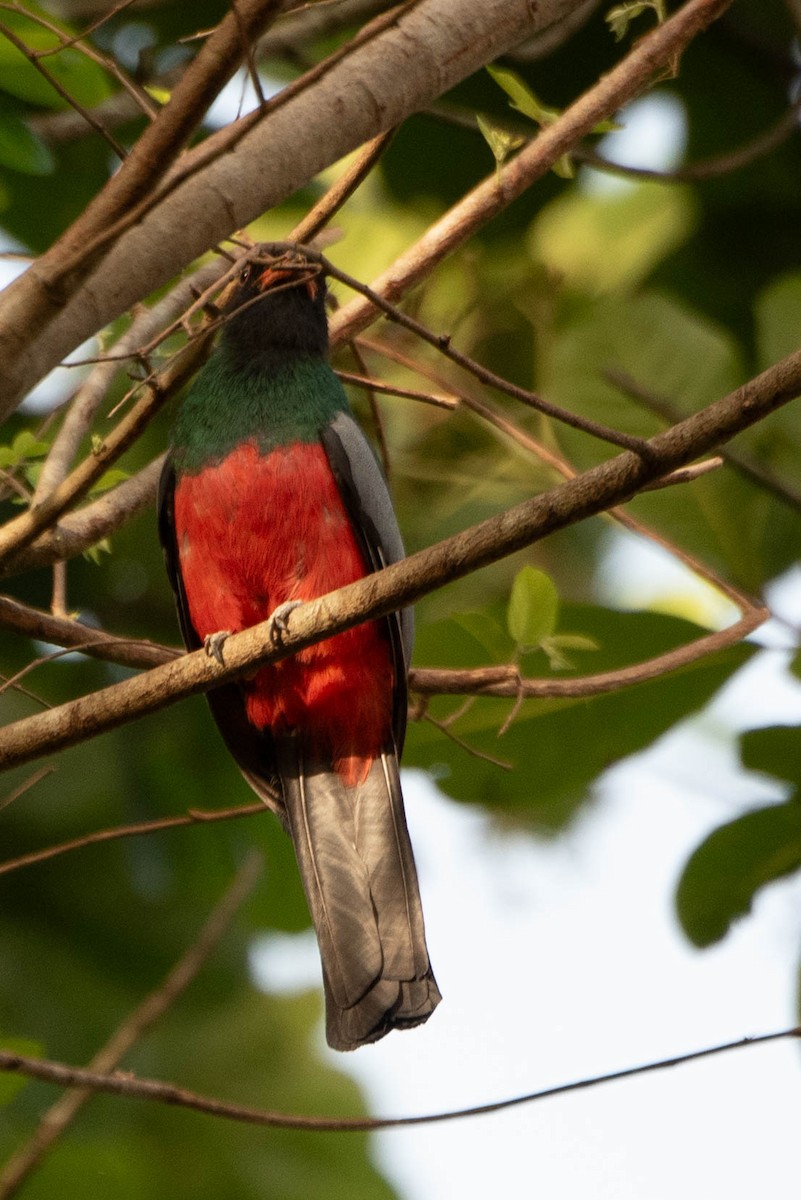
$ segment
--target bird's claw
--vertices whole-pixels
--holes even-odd
[[[214,658],[221,666],[225,665],[224,660],[223,649],[225,641],[231,636],[231,631],[227,630],[221,630],[212,634],[208,634],[204,639],[204,648],[207,655]]]
[[[283,637],[288,630],[288,618],[292,611],[300,606],[302,602],[298,600],[290,600],[278,605],[269,618],[269,639],[272,646],[278,649],[283,643]]]

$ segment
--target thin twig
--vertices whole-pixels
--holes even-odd
[[[452,396],[423,392],[419,390],[405,388],[368,376],[337,370],[336,373],[342,382],[354,386],[390,395],[417,400],[436,407],[453,410],[459,406],[459,400]]]
[[[112,354],[97,365],[77,391],[58,433],[43,464],[35,492],[35,503],[39,503],[64,481],[80,445],[90,428],[97,412],[120,368],[121,362],[128,361],[129,356],[141,357],[143,344],[167,323],[172,332],[172,324],[178,316],[185,316],[188,305],[192,304],[197,290],[205,291],[214,285],[227,267],[223,261],[203,264],[188,277],[181,280],[151,308],[142,308],[137,311],[131,324],[114,345]]]
[[[645,90],[662,68],[676,63],[688,44],[726,9],[727,3],[703,2],[685,4],[664,23],[637,42],[627,56],[602,77],[498,171],[492,172],[429,228],[416,243],[409,247],[372,285],[388,301],[397,301],[429,274],[436,265],[459,248],[543,176],[602,120],[610,117]],[[363,297],[343,306],[332,324],[332,342],[348,342],[376,319],[376,308]]]
[[[595,169],[625,177],[666,183],[683,182],[701,182],[734,173],[757,162],[781,146],[798,128],[801,100],[797,100],[773,125],[734,150],[669,171],[660,171],[615,163],[599,155],[592,148],[582,147],[574,153],[574,157]]]
[[[251,1108],[204,1096],[161,1081],[136,1077],[126,1073],[101,1074],[53,1062],[0,1051],[0,1070],[21,1074],[63,1087],[78,1087],[181,1107],[219,1118],[261,1126],[321,1132],[366,1131],[436,1123],[492,1113],[639,1076],[750,1047],[801,1037],[801,1026],[732,1041],[636,1066],[586,1078],[502,1100],[459,1109],[401,1117],[360,1117],[338,1118],[297,1114]]]
[[[536,393],[513,384],[453,347],[449,335],[437,335],[370,287],[333,265],[322,255],[310,250],[309,255],[321,263],[327,273],[366,298],[392,321],[409,330],[483,383],[517,399],[539,412],[601,440],[640,455],[648,455],[647,440],[617,431],[555,405]]]
[[[0,812],[8,807],[23,795],[56,770],[55,766],[46,766],[35,772],[4,797],[0,802]],[[2,873],[2,867],[0,867],[0,873]]]
[[[195,941],[184,953],[159,986],[150,993],[118,1028],[90,1062],[89,1073],[106,1074],[112,1071],[133,1046],[164,1015],[191,983],[222,939],[239,909],[254,888],[262,869],[261,855],[253,852],[245,861],[227,890],[210,915]],[[75,1089],[66,1094],[43,1115],[31,1139],[9,1159],[0,1173],[0,1200],[9,1200],[50,1150],[94,1092],[91,1087]]]
[[[721,457],[739,473],[770,493],[797,512],[801,513],[801,494],[776,477],[761,464],[753,462],[738,451],[727,448],[721,452]],[[682,418],[678,408],[669,400],[645,387],[626,372],[617,368],[609,368],[604,373],[606,378],[624,394],[668,423],[674,423]]]
[[[28,546],[41,531],[58,520],[63,512],[88,492],[120,455],[129,448],[168,399],[183,387],[193,375],[205,353],[210,349],[210,335],[201,334],[178,353],[164,370],[145,379],[141,385],[147,392],[93,451],[67,478],[35,507],[8,523],[0,533],[0,563]]]
[[[394,136],[396,130],[391,130],[371,140],[358,152],[353,161],[324,195],[295,227],[287,240],[300,243],[311,243],[314,239],[358,188],[379,160]]]
[[[73,109],[81,114],[84,119],[108,144],[121,161],[126,159],[126,151],[114,137],[94,116],[91,111],[80,104],[48,69],[40,62],[40,58],[7,24],[0,22],[0,33],[17,49],[22,53],[34,69],[41,74],[58,95]]]
[[[453,695],[490,696],[506,698],[562,698],[585,699],[614,692],[658,678],[681,669],[741,642],[771,616],[768,608],[756,607],[751,609],[737,621],[724,629],[709,633],[689,643],[645,661],[611,671],[571,678],[552,678],[542,679],[521,677],[517,667],[513,665],[457,670],[434,668],[413,668],[409,674],[409,688],[416,693],[426,695]]]
[[[434,718],[430,713],[425,712],[422,718],[431,724],[450,740],[471,756],[506,771],[513,771],[514,764],[491,755],[476,748],[452,731],[447,723]]]
[[[263,814],[269,809],[261,801],[224,810],[190,810],[185,814],[96,831],[65,842],[43,848],[0,863],[0,875],[43,863],[61,855],[84,849],[90,846],[125,838],[148,835],[186,826],[207,824]],[[44,769],[4,801],[3,806],[9,803],[30,786],[56,768],[50,767]]]
[[[227,639],[223,664],[199,650],[178,660],[6,727],[0,734],[0,766],[6,769],[88,738],[188,696],[233,680],[269,662],[276,662],[336,633],[407,606],[433,590],[534,543],[549,534],[628,501],[648,483],[698,459],[798,396],[801,386],[801,350],[795,353],[727,396],[650,440],[648,458],[625,452],[544,493],[369,576],[294,609],[280,647],[275,648],[268,620]]]
[[[366,389],[373,430],[378,447],[380,459],[387,481],[391,483],[391,459],[375,390],[367,384]],[[366,378],[366,366],[356,340],[350,344],[350,349],[362,378]]]

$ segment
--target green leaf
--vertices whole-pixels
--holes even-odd
[[[555,671],[571,670],[575,668],[575,664],[565,651],[596,651],[600,648],[594,639],[582,635],[570,634],[555,634],[541,640],[541,649],[547,656],[551,669]]]
[[[447,730],[472,750],[514,764],[511,772],[476,757],[429,722],[411,722],[403,762],[431,771],[441,791],[460,801],[478,803],[536,829],[549,832],[565,827],[579,808],[591,798],[594,782],[606,768],[644,749],[676,723],[701,708],[752,654],[755,648],[741,644],[693,663],[671,675],[591,698],[527,700],[515,713],[512,723],[499,742],[498,732],[517,702],[479,697]],[[599,647],[593,654],[592,672],[604,672],[637,663],[691,641],[706,632],[687,620],[655,613],[623,613],[597,607],[561,605],[561,620],[572,629],[579,629]],[[482,661],[480,651],[450,619],[421,626],[414,660],[428,666],[471,667]],[[462,697],[433,697],[428,708],[434,719],[442,719],[462,706]]]
[[[104,473],[90,491],[90,496],[94,496],[100,494],[113,488],[130,477],[130,473],[119,468],[113,468]]]
[[[513,582],[507,616],[507,624],[510,635],[519,647],[531,647],[538,646],[554,633],[558,617],[559,599],[556,586],[547,574],[531,566],[525,566],[518,573]]]
[[[96,565],[100,564],[103,554],[111,554],[111,543],[108,538],[104,538],[82,552],[82,557]]]
[[[31,51],[58,51],[41,59],[42,64],[54,79],[76,102],[86,107],[94,107],[110,93],[111,89],[103,69],[74,46],[59,50],[60,40],[59,35],[33,19],[38,16],[60,30],[68,38],[74,36],[77,31],[30,2],[27,6],[29,15],[18,12],[3,12],[2,23]],[[4,91],[30,103],[50,108],[61,109],[69,107],[69,103],[8,37],[0,33],[0,82]]]
[[[6,1053],[17,1054],[27,1057],[38,1057],[42,1055],[43,1051],[41,1044],[32,1040],[19,1038],[7,1038],[0,1036],[0,1046]],[[2,1072],[0,1076],[0,1107],[8,1104],[11,1100],[29,1081],[25,1076],[13,1074],[9,1072]]]
[[[511,106],[543,127],[552,123],[559,117],[561,110],[544,105],[522,79],[511,69],[491,64],[486,69],[495,81],[506,93],[509,98]]]
[[[494,664],[498,665],[510,662],[515,652],[516,644],[506,630],[494,616],[484,612],[468,612],[453,615],[453,622],[473,638],[480,648],[479,654],[484,651]]]
[[[165,88],[158,86],[145,84],[144,89],[158,104],[162,106],[167,104],[171,97],[171,91]]]
[[[29,430],[24,430],[17,434],[10,445],[0,446],[0,468],[6,469],[16,467],[30,459],[43,457],[50,449],[49,443],[39,440]]]
[[[801,730],[795,726],[772,726],[749,731],[740,736],[740,752],[743,765],[749,770],[758,771],[795,784],[801,789]]]
[[[755,894],[762,887],[801,868],[801,805],[796,799],[786,803],[752,811],[720,827],[707,837],[690,857],[679,883],[676,896],[676,908],[683,929],[692,942],[699,947],[709,946],[724,937],[733,922],[750,911]]]
[[[55,167],[55,160],[47,145],[19,118],[12,113],[0,111],[0,165],[25,174],[36,175],[50,175]]]
[[[545,105],[515,71],[491,63],[486,69],[493,79],[506,93],[509,98],[510,105],[542,127],[552,124],[561,114],[562,110]],[[594,126],[592,132],[600,134],[613,131],[622,127],[612,119],[605,119]]]
[[[499,178],[500,176],[500,168],[512,151],[524,143],[525,139],[521,136],[512,133],[479,114],[475,114],[478,127],[488,144],[496,161]]]
[[[632,0],[632,2],[621,4],[610,10],[605,18],[617,42],[625,36],[631,21],[641,15],[645,10],[652,9],[656,14],[659,25],[666,19],[664,0]]]

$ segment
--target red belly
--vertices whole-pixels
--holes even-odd
[[[240,631],[265,619],[285,600],[310,600],[364,576],[368,572],[322,446],[300,443],[262,455],[254,443],[245,443],[217,465],[179,479],[175,494],[175,527],[180,568],[192,623],[200,638],[220,630]],[[394,677],[389,643],[381,627],[373,622],[339,634],[273,666],[264,667],[243,684],[248,718],[255,726],[280,731],[301,730],[310,749],[330,761],[350,784],[363,777],[387,740],[391,726]]]

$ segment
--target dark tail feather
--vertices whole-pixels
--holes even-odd
[[[349,1050],[377,1040],[394,1028],[408,1028],[426,1021],[441,997],[429,965],[416,872],[406,823],[395,755],[386,753],[374,761],[364,782],[349,788],[333,770],[304,752],[296,739],[285,739],[276,747],[288,820],[321,954],[325,983],[327,1040],[334,1049]]]

